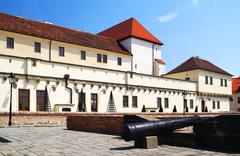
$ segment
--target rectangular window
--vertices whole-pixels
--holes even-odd
[[[123,107],[128,107],[128,96],[123,96]]]
[[[7,48],[14,48],[14,38],[8,37],[7,38]]]
[[[220,85],[223,86],[223,79],[220,79]]]
[[[39,52],[40,54],[41,50],[41,43],[37,42],[35,42],[34,45],[34,50],[35,52]]]
[[[240,97],[238,97],[238,104],[240,104]]]
[[[220,101],[217,101],[217,108],[220,109]]]
[[[186,77],[185,80],[190,81],[190,77]]]
[[[164,106],[165,108],[169,108],[169,99],[168,98],[164,98]]]
[[[86,60],[86,51],[81,51],[81,60]]]
[[[138,106],[138,101],[137,96],[132,96],[132,106],[133,108],[137,108]]]
[[[123,58],[119,57],[117,59],[118,66],[119,64],[121,67],[122,63],[122,59]]]
[[[91,96],[91,112],[97,112],[98,110],[98,97],[97,99],[98,95],[94,93],[92,93]]]
[[[227,87],[227,79],[223,80],[225,81],[225,87]]]
[[[97,54],[97,62],[102,62],[102,55],[101,54]]]
[[[210,77],[210,84],[213,85],[213,77]]]
[[[65,53],[64,55],[65,51],[64,47],[59,47],[59,56],[60,56],[64,57]]]
[[[212,101],[212,106],[214,110],[216,108],[215,103],[215,101]]]
[[[205,84],[208,84],[208,76],[205,76]]]
[[[103,55],[103,63],[107,63],[107,55]]]
[[[44,90],[40,91],[42,90],[38,90],[36,91],[37,97],[37,111],[46,111],[46,104],[45,95],[45,91]]]
[[[85,93],[81,91],[82,92],[78,93],[78,111],[86,111],[86,94]]]
[[[187,106],[187,99],[184,99],[184,107],[186,110]]]
[[[162,100],[159,96],[157,99],[157,108],[160,108],[162,105]]]
[[[19,111],[29,111],[30,109],[30,101],[29,96],[30,98],[29,90],[23,89],[19,89]]]
[[[190,109],[193,109],[194,106],[193,99],[190,99]]]

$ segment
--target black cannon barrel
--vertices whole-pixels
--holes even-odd
[[[151,136],[156,135],[156,136],[162,133],[170,133],[177,129],[178,129],[190,126],[194,124],[194,122],[200,121],[202,119],[198,116],[194,116],[192,117],[183,118],[177,119],[170,119],[166,120],[150,121],[146,122],[132,123],[125,125],[122,135],[122,138],[126,141],[134,140],[145,136]]]

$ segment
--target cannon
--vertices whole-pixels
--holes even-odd
[[[164,119],[155,121],[151,121],[134,123],[126,124],[123,130],[122,137],[125,141],[137,140],[138,139],[147,136],[157,136],[160,134],[164,134],[164,133],[168,134],[173,132],[174,130],[190,126],[194,125],[197,122],[201,121],[201,118],[198,116],[192,116],[194,117],[189,117],[177,119]]]

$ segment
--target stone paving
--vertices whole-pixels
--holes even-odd
[[[187,148],[162,145],[155,149],[137,149],[133,148],[133,142],[126,142],[117,136],[75,131],[66,130],[66,127],[24,127],[22,128],[0,128],[0,142],[4,138],[12,142],[7,143],[0,143],[0,156],[3,155],[11,156],[12,155],[22,156],[29,155],[54,155],[58,156],[63,155],[78,155],[93,156],[97,155],[104,156],[114,156],[135,155],[142,156],[140,155],[148,156],[169,155],[182,156],[203,155],[207,156],[212,155],[229,155],[225,153],[211,151],[203,150]],[[231,154],[234,155],[240,155],[240,154]]]

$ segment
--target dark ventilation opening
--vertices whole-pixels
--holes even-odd
[[[2,137],[0,137],[0,142],[3,143],[8,143],[12,141],[6,139]]]
[[[71,112],[71,108],[62,108],[62,112]]]

